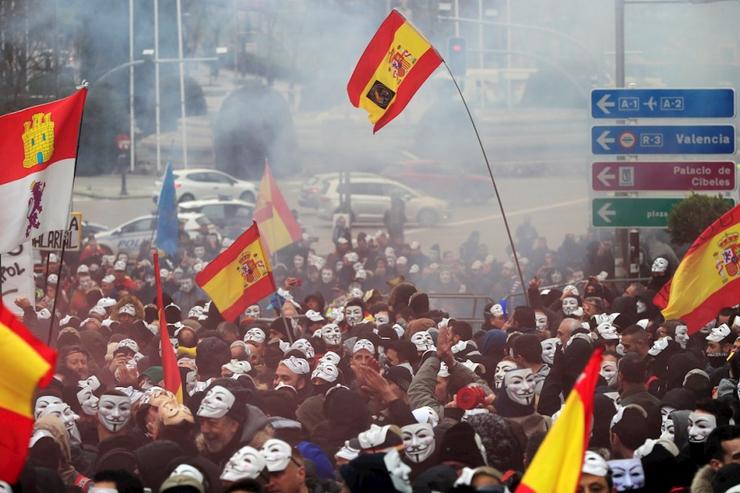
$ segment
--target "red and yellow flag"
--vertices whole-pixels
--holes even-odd
[[[237,240],[196,275],[195,279],[198,285],[207,293],[226,321],[234,321],[249,306],[276,291],[269,261],[262,247],[260,232],[256,223],[251,226]]]
[[[291,212],[271,173],[269,166],[266,161],[264,174],[260,183],[257,201],[253,216],[259,227],[268,256],[289,245],[301,239],[301,228]]]
[[[709,226],[695,241],[684,256],[672,278],[658,293],[653,300],[656,306],[663,308],[662,313],[665,319],[680,319],[686,322],[690,334],[695,332],[716,317],[721,308],[736,305],[740,299],[740,205],[737,205]]]
[[[525,473],[515,493],[546,493],[575,492],[580,478],[584,456],[590,440],[594,393],[598,380],[603,350],[597,347],[568,397],[564,408],[545,438]]]
[[[0,303],[0,380],[0,452],[0,479],[11,484],[15,482],[24,466],[34,422],[32,408],[33,394],[38,386],[45,387],[53,377],[56,358],[56,352],[39,341],[31,333],[15,316]]]
[[[175,353],[169,337],[165,315],[159,265],[158,251],[155,249],[153,253],[158,313],[162,365],[164,377],[164,386],[165,390],[171,391],[176,397],[179,404],[183,404],[183,394],[182,381]]]
[[[442,62],[442,59],[431,44],[396,10],[392,10],[369,43],[357,64],[347,86],[349,98],[353,106],[363,108],[368,112],[370,121],[374,124],[374,134],[399,114],[409,102],[415,93]]]

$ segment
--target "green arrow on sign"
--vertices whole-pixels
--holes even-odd
[[[679,198],[597,198],[592,200],[592,223],[594,227],[630,227],[653,228],[666,228],[668,224],[668,216],[672,208],[683,199]],[[731,204],[735,203],[730,199],[726,199]]]

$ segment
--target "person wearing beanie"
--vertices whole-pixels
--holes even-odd
[[[696,405],[696,399],[693,393],[686,389],[682,388],[675,388],[668,391],[662,398],[660,402],[660,409],[663,429],[666,425],[666,421],[671,413],[678,410],[693,410]]]
[[[183,455],[183,451],[179,445],[172,441],[159,439],[142,446],[133,452],[137,462],[137,468],[144,487],[150,488],[153,493],[158,493],[160,486],[167,476],[165,467],[166,467],[171,457],[175,457]]]
[[[200,433],[197,443],[203,456],[222,467],[238,448],[242,429],[247,417],[247,408],[248,392],[235,381],[231,379],[214,379],[205,391],[197,409],[196,415]]]
[[[441,441],[439,460],[442,464],[458,469],[465,467],[474,468],[486,465],[485,452],[481,439],[470,424],[466,422],[460,422],[449,428],[444,434]]]

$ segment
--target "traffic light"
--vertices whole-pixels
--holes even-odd
[[[465,75],[467,65],[466,60],[466,46],[465,39],[461,37],[453,37],[449,39],[448,46],[448,50],[447,63],[453,75],[457,76],[461,76]]]

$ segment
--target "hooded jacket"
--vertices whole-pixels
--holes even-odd
[[[81,488],[85,492],[91,485],[90,479],[78,473],[75,469],[71,462],[71,451],[68,434],[61,419],[53,415],[49,415],[39,418],[34,425],[34,431],[39,430],[48,431],[61,450],[61,461],[58,472],[67,489],[74,486]]]

